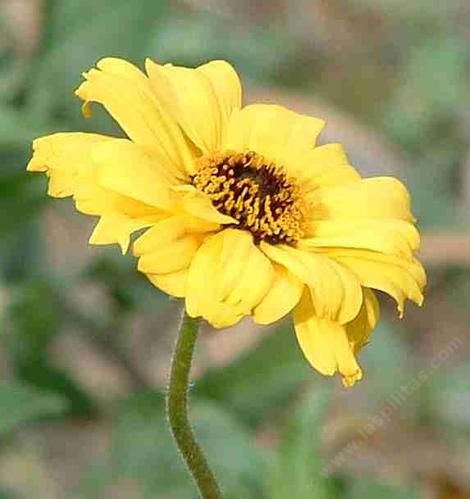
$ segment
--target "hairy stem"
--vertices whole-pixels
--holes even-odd
[[[184,312],[173,356],[167,402],[167,412],[170,426],[178,448],[190,472],[198,487],[202,499],[223,499],[217,482],[193,433],[188,417],[188,392],[189,376],[200,320],[191,318]]]

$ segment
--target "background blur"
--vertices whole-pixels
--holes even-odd
[[[392,174],[404,179],[412,191],[414,208],[424,234],[422,257],[430,274],[425,309],[409,306],[405,320],[399,321],[390,300],[383,299],[383,319],[361,356],[366,378],[353,390],[344,390],[338,378],[325,379],[310,369],[298,348],[289,322],[260,330],[247,321],[230,332],[202,332],[194,371],[193,412],[197,431],[229,499],[453,499],[470,498],[470,365],[469,360],[470,286],[470,2],[463,0],[257,0],[0,0],[0,499],[52,499],[193,499],[196,493],[176,453],[164,422],[163,395],[180,304],[159,293],[136,270],[131,256],[121,257],[118,247],[92,248],[86,244],[94,221],[74,212],[71,201],[47,199],[45,177],[25,174],[32,137],[56,131],[91,130],[119,134],[114,124],[97,107],[92,120],[82,119],[79,100],[72,95],[82,73],[104,55],[124,56],[141,66],[145,57],[193,66],[214,58],[226,58],[236,66],[246,85],[246,101],[275,101],[329,120],[323,141],[343,141],[354,165],[365,175]]]

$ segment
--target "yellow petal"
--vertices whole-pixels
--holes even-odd
[[[236,323],[243,317],[243,313],[238,309],[218,300],[215,282],[219,268],[216,263],[220,256],[223,241],[220,237],[212,236],[204,242],[195,256],[191,264],[186,285],[186,309],[188,314],[192,317],[197,317],[201,316],[214,326],[219,328],[228,327]]]
[[[49,195],[61,197],[68,195],[73,195],[78,210],[88,214],[99,215],[106,213],[115,213],[123,215],[128,215],[132,218],[145,218],[154,217],[158,210],[149,206],[104,188],[98,184],[97,175],[98,167],[94,164],[92,154],[93,150],[105,144],[119,143],[118,139],[94,134],[82,133],[59,133],[37,139],[33,142],[34,152],[33,157],[28,166],[29,171],[47,172],[49,179]]]
[[[260,254],[263,259],[267,260],[253,245],[252,236],[247,232],[232,230],[227,230],[217,237],[222,240],[220,252],[215,263],[219,266],[223,273],[219,276],[216,289],[219,297],[222,301],[229,295],[236,286],[247,263],[253,247],[255,255]]]
[[[136,240],[133,245],[133,255],[140,257],[138,269],[146,274],[150,281],[168,294],[179,297],[184,296],[189,265],[204,238],[204,234],[211,226],[206,226],[187,216],[171,216],[160,221],[154,225]]]
[[[189,267],[201,243],[201,238],[193,235],[187,235],[170,240],[148,253],[144,253],[139,259],[138,266],[139,271],[146,274],[162,274],[176,272]]]
[[[192,155],[181,131],[175,121],[164,108],[153,91],[149,79],[133,65],[124,60],[112,58],[105,58],[98,62],[97,69],[92,69],[84,74],[86,81],[81,84],[76,93],[84,102],[84,109],[87,109],[90,102],[96,102],[102,104],[111,115],[120,125],[129,137],[137,144],[152,151],[178,178],[185,178],[187,169],[192,167]]]
[[[131,218],[140,218],[149,221],[156,221],[166,214],[165,212],[153,206],[147,205],[141,202],[105,188],[98,184],[97,167],[92,164],[90,168],[83,169],[81,173],[77,176],[76,183],[73,195],[77,209],[83,213],[91,215],[100,215],[108,213],[116,213],[128,216]]]
[[[357,362],[348,340],[345,327],[333,321],[318,318],[315,314],[311,299],[310,293],[304,292],[301,300],[294,310],[294,321],[297,338],[303,352],[310,364],[322,374],[331,376],[338,371],[342,374],[344,383],[349,387],[362,377],[362,372]]]
[[[93,160],[97,167],[97,179],[100,185],[108,189],[144,203],[165,210],[171,210],[173,204],[171,196],[171,180],[155,167],[152,157],[148,156],[142,148],[125,139],[118,139],[114,141],[106,143],[94,148],[92,152]]]
[[[252,150],[259,154],[264,155],[270,160],[282,160],[288,151],[299,149],[303,150],[310,149],[314,146],[317,137],[324,125],[324,121],[294,112],[283,107],[275,105],[253,104],[233,113],[230,120],[224,149],[232,149],[237,151]]]
[[[193,185],[180,185],[172,188],[172,191],[179,193],[178,203],[174,206],[173,211],[179,213],[183,213],[190,214],[203,220],[216,224],[238,224],[237,220],[227,215],[220,213],[213,205],[208,195],[198,190]]]
[[[357,181],[361,178],[358,172],[350,165],[344,149],[342,145],[335,143],[322,145],[310,150],[298,150],[290,148],[285,154],[282,160],[284,166],[289,175],[305,186],[307,190],[316,189],[320,187],[327,187],[345,184]]]
[[[256,323],[263,324],[270,324],[280,319],[290,312],[297,304],[302,294],[304,286],[303,282],[296,277],[284,267],[279,265],[273,264],[275,272],[275,278],[267,293],[260,303],[253,311],[253,318]]]
[[[315,220],[334,218],[384,218],[404,220],[410,222],[415,220],[410,210],[410,196],[405,186],[397,179],[390,177],[374,177],[335,187],[317,189],[310,199],[311,203],[310,212]]]
[[[169,243],[171,243],[189,234],[188,233],[181,217],[171,216],[160,221],[135,240],[133,244],[133,254],[136,256],[140,256],[153,251],[158,250]]]
[[[357,317],[352,321],[345,325],[347,336],[354,353],[356,353],[367,343],[371,333],[379,319],[380,311],[378,302],[374,292],[367,288],[363,288],[364,296],[363,304]]]
[[[342,324],[348,322],[357,316],[362,303],[362,294],[361,287],[357,278],[351,271],[322,254],[315,254],[282,245],[272,246],[262,241],[260,248],[270,259],[287,268],[299,279],[307,285],[311,293],[314,307],[318,317],[338,322]]]
[[[164,274],[147,274],[146,276],[151,282],[155,286],[163,291],[169,295],[181,298],[185,296],[186,290],[186,286],[188,271],[188,269],[184,269],[176,272]]]
[[[226,327],[235,323],[243,316],[251,313],[253,309],[259,304],[268,291],[274,278],[274,272],[269,261],[253,243],[251,234],[233,229],[227,229],[206,240],[197,253],[191,265],[188,278],[186,304],[188,312],[193,317],[202,316],[216,327]]]
[[[62,198],[67,197],[73,195],[75,190],[77,173],[73,171],[67,170],[50,170],[46,173],[49,179],[48,188],[48,195],[54,197],[58,198]]]
[[[34,152],[33,157],[28,166],[29,171],[47,172],[49,179],[49,195],[60,197],[73,195],[78,210],[88,214],[102,216],[90,239],[91,244],[120,244],[124,253],[127,249],[130,235],[133,231],[149,226],[162,216],[161,210],[107,189],[98,184],[98,172],[99,168],[94,161],[94,152],[102,147],[116,145],[118,149],[121,140],[94,134],[80,133],[59,133],[37,139],[33,142]]]
[[[102,215],[89,240],[89,243],[95,245],[104,245],[118,243],[121,247],[122,253],[126,254],[129,244],[130,234],[135,231],[149,226],[152,222],[147,222],[141,219],[134,219],[127,216],[114,213]]]
[[[150,60],[146,60],[146,69],[153,86],[154,92],[158,96],[163,92],[171,97],[166,99],[166,104],[169,111],[195,145],[204,153],[220,150],[221,140],[227,125],[227,120],[233,109],[239,108],[241,104],[241,93],[240,84],[237,74],[229,64],[223,61],[215,61],[195,69],[166,65],[160,65]]]
[[[219,237],[223,238],[222,250],[220,255],[219,268],[219,276],[217,284],[217,291],[219,299],[229,304],[239,306],[247,316],[260,303],[270,288],[274,278],[274,271],[268,258],[254,245],[252,235],[248,232],[232,229],[228,229],[223,231]]]
[[[423,268],[417,259],[407,260],[394,256],[367,250],[331,248],[327,251],[329,256],[350,269],[356,274],[363,286],[386,292],[396,300],[400,316],[403,316],[405,299],[409,299],[421,306],[424,298],[422,292],[426,282],[426,276]]]
[[[176,215],[167,217],[156,223],[136,240],[133,245],[133,254],[138,257],[156,250],[183,237],[190,235],[195,235],[202,237],[205,232],[210,232],[214,230],[214,225],[205,223],[204,221],[193,217]]]
[[[91,163],[91,158],[90,154],[91,150],[99,144],[114,140],[112,138],[96,134],[80,133],[58,133],[36,139],[33,143],[33,156],[26,169],[31,172],[47,172],[49,177],[49,195],[56,197],[63,197],[72,195],[76,187],[76,178],[82,169]]]
[[[336,247],[368,249],[402,257],[411,260],[413,252],[419,250],[420,240],[419,234],[415,226],[408,222],[396,219],[329,219],[314,221],[309,225],[307,231],[310,237],[300,240],[299,246],[309,248],[319,248]]]
[[[225,61],[221,60],[216,60],[200,66],[196,70],[202,72],[209,80],[216,96],[218,102],[222,132],[220,142],[221,145],[225,139],[225,135],[230,117],[233,111],[241,108],[242,100],[242,90],[239,78],[233,67]]]

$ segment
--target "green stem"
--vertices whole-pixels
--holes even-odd
[[[167,413],[171,429],[177,445],[187,465],[189,470],[199,489],[200,494],[203,499],[223,499],[215,478],[195,437],[188,418],[188,391],[189,375],[195,344],[200,323],[200,319],[192,319],[184,312],[173,356],[167,402]]]

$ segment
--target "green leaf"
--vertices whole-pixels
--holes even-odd
[[[41,279],[24,282],[16,288],[8,310],[8,314],[12,325],[12,333],[9,338],[9,349],[15,363],[25,364],[30,360],[45,356],[50,343],[58,331],[60,323],[60,313],[55,295],[49,283]]]
[[[199,401],[194,404],[194,425],[196,434],[202,446],[205,451],[217,477],[220,477],[221,486],[226,492],[227,497],[234,498],[259,498],[261,494],[262,479],[264,475],[263,461],[254,444],[253,437],[244,426],[231,415],[218,405],[207,401]]]
[[[289,400],[295,388],[301,381],[319,377],[308,365],[297,346],[295,336],[290,325],[283,325],[262,339],[259,345],[248,351],[241,357],[228,366],[210,371],[196,384],[196,393],[220,402],[230,413],[235,414],[250,426],[255,426],[276,409],[284,406]]]
[[[28,175],[25,170],[28,154],[23,148],[29,147],[29,142],[16,149],[11,147],[2,148],[0,143],[0,226],[2,230],[2,242],[0,246],[0,275],[9,280],[17,281],[37,274],[41,266],[39,260],[41,255],[39,241],[38,220],[41,209],[47,200],[43,192],[45,180],[38,176]]]
[[[327,499],[331,497],[330,479],[323,472],[323,465],[321,455],[320,432],[325,413],[331,398],[331,384],[322,384],[318,383],[307,391],[295,413],[288,431],[283,439],[269,477],[269,499],[284,499],[288,497],[299,499]]]
[[[93,413],[93,404],[90,398],[67,373],[53,365],[49,355],[49,346],[59,332],[62,319],[62,312],[54,290],[49,282],[42,279],[26,281],[16,288],[13,299],[7,311],[11,325],[11,329],[7,343],[13,366],[13,371],[18,378],[32,386],[59,394],[68,399],[70,412],[76,415],[88,416]]]
[[[17,377],[33,386],[55,393],[68,401],[68,408],[67,412],[72,415],[80,417],[87,417],[92,416],[95,412],[95,406],[89,394],[77,384],[77,383],[67,372],[53,366],[47,358],[38,357],[16,366],[15,373]]]
[[[195,497],[195,489],[187,471],[177,452],[166,421],[163,396],[158,393],[148,392],[135,395],[121,404],[115,424],[113,434],[112,461],[115,474],[138,480],[142,484],[143,498],[168,497],[176,497],[180,499],[191,499]],[[201,400],[194,400],[191,404],[191,416],[197,437],[207,455],[208,460],[223,485],[227,498],[258,498],[260,493],[262,469],[262,461],[255,448],[252,439],[243,426],[221,408],[213,403]]]
[[[25,384],[17,383],[0,383],[0,433],[4,434],[13,430],[27,423],[37,420],[38,418],[56,416],[63,414],[67,408],[67,403],[66,399],[55,394],[33,388]]]
[[[398,488],[382,483],[374,482],[367,480],[350,480],[348,490],[345,499],[361,499],[365,498],[384,499],[419,499],[420,497],[417,493],[409,489]]]

